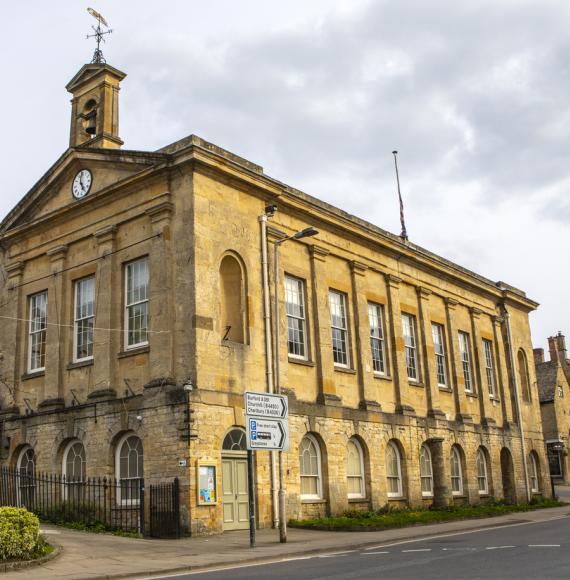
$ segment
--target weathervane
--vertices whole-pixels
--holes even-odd
[[[103,16],[93,9],[88,7],[87,10],[98,22],[97,27],[91,26],[96,34],[87,35],[86,38],[96,38],[97,45],[91,62],[94,64],[103,64],[106,62],[103,56],[102,50],[100,48],[101,42],[105,42],[104,35],[112,33],[112,31]],[[104,31],[101,27],[103,24],[108,30]]]

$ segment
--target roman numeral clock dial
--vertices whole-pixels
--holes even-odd
[[[84,169],[79,171],[75,177],[72,184],[72,193],[74,198],[80,199],[86,196],[89,192],[91,188],[92,182],[92,174],[88,169]]]

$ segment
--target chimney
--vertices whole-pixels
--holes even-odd
[[[557,337],[551,336],[552,337],[548,337],[550,360],[552,362],[559,362],[558,354],[557,341]]]
[[[567,352],[565,342],[565,336],[559,331],[556,337],[556,341],[558,354],[560,362],[561,361],[563,361],[567,359]]]
[[[542,348],[534,348],[533,351],[535,365],[539,364],[544,363],[544,349]]]

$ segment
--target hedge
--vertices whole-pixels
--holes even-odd
[[[28,512],[25,508],[5,507],[0,507],[0,560],[20,560],[32,558],[37,550],[39,538],[39,521],[35,514]]]

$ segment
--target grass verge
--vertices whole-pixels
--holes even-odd
[[[569,504],[549,499],[545,499],[529,504],[517,504],[511,505],[496,501],[481,505],[452,506],[438,509],[417,509],[413,508],[401,509],[391,509],[387,506],[376,511],[359,512],[355,511],[345,512],[342,516],[321,518],[306,520],[289,520],[290,527],[332,531],[377,531],[394,528],[459,520],[497,516],[515,512],[523,512],[538,509],[563,506]]]

